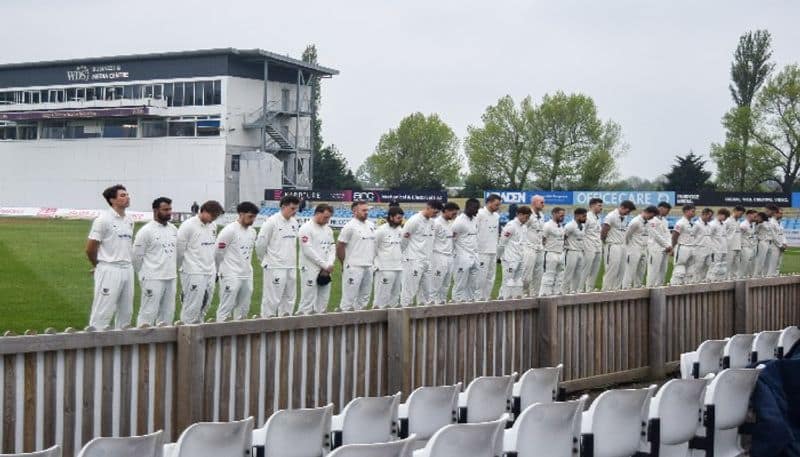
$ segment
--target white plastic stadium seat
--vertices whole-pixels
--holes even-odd
[[[399,391],[396,395],[380,397],[359,397],[355,398],[347,404],[339,415],[333,416],[331,429],[334,435],[335,447],[345,444],[360,444],[383,443],[390,441],[396,437],[396,428],[398,405],[401,393]]]
[[[105,457],[109,456],[130,457],[160,457],[162,454],[162,431],[158,431],[151,434],[141,436],[127,437],[103,437],[95,438],[84,445],[77,457]]]
[[[683,379],[698,378],[702,378],[711,373],[715,373],[720,372],[724,348],[727,342],[726,340],[706,340],[699,345],[696,351],[682,353],[680,357],[680,366],[681,376]]]
[[[703,403],[703,423],[698,429],[698,437],[693,441],[692,448],[705,450],[705,455],[712,455],[716,457],[730,457],[742,455],[744,451],[740,444],[738,429],[746,420],[750,397],[755,386],[760,369],[733,368],[721,371],[708,385],[705,392]]]
[[[270,416],[264,427],[254,430],[252,436],[253,446],[264,446],[264,455],[269,456],[277,455],[285,457],[321,457],[330,446],[330,440],[331,418],[334,404],[330,404],[324,407],[303,409],[279,410]]]
[[[353,444],[341,446],[328,455],[328,457],[410,457],[412,454],[413,443],[418,438],[412,434],[407,438],[386,443],[360,444]]]
[[[727,340],[726,346],[723,351],[723,369],[728,368],[744,368],[750,365],[750,361],[752,344],[754,338],[754,334],[737,334]]]
[[[800,339],[800,328],[797,326],[790,326],[781,331],[776,350],[776,358],[780,359],[784,357]]]
[[[686,457],[689,452],[689,442],[695,435],[701,417],[700,413],[703,393],[709,380],[704,379],[673,379],[664,384],[650,402],[647,437],[648,445],[644,451],[650,454],[662,457]]]
[[[532,368],[523,373],[519,381],[514,383],[512,392],[513,402],[513,413],[517,415],[534,403],[549,403],[556,400],[558,393],[558,387],[563,367],[562,363],[555,367]]]
[[[58,444],[44,450],[27,453],[7,454],[0,454],[0,457],[62,457],[62,449]]]
[[[780,337],[781,331],[764,331],[755,334],[752,345],[750,362],[753,364],[760,361],[765,361],[774,359],[779,337]]]
[[[406,402],[399,405],[398,415],[400,422],[400,437],[415,434],[418,440],[429,440],[435,432],[446,425],[454,423],[458,421],[457,400],[462,388],[461,382],[451,386],[419,387],[410,394]]]
[[[585,404],[588,400],[588,395],[583,395],[579,400],[562,402],[535,403],[524,410],[516,420],[512,428],[504,431],[504,444],[503,449],[507,456],[524,457],[546,456],[551,457],[570,457],[579,451],[581,418]]]
[[[459,408],[459,422],[466,423],[473,423],[493,421],[511,410],[511,399],[513,384],[517,376],[516,372],[508,376],[483,376],[475,378],[468,386],[464,392],[459,394],[458,404]]]
[[[454,424],[448,425],[436,432],[423,449],[414,451],[413,457],[499,457],[502,453],[503,431],[509,416],[505,414],[495,421],[465,424]]]
[[[619,389],[605,391],[598,396],[587,411],[583,413],[581,426],[582,430],[581,456],[612,457],[629,456],[635,454],[640,446],[640,440],[643,429],[643,416],[646,407],[655,390],[655,386],[641,389]]]
[[[204,422],[192,424],[182,433],[177,442],[164,445],[164,457],[236,457],[250,455],[252,446],[253,416],[244,420],[229,422]]]

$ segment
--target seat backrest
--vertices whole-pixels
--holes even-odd
[[[251,451],[253,423],[253,417],[244,420],[229,422],[206,422],[196,423],[188,427],[182,434],[176,444],[176,457],[200,457],[243,456]]]
[[[544,455],[551,457],[571,457],[576,446],[575,441],[576,435],[575,424],[576,416],[580,416],[585,399],[576,401],[540,403],[533,404],[524,410],[517,419],[513,427],[517,437],[516,450],[518,457],[530,457]]]
[[[651,401],[649,419],[658,419],[660,423],[660,430],[659,439],[662,444],[671,445],[687,442],[695,435],[699,422],[703,391],[707,383],[707,379],[673,379],[664,384]]]
[[[285,457],[311,457],[322,456],[324,447],[329,445],[329,435],[331,427],[331,419],[333,404],[319,408],[280,410],[274,413],[268,420],[266,424],[265,449],[265,455],[279,455]]]
[[[697,352],[697,358],[698,368],[697,373],[693,373],[695,378],[702,378],[711,373],[717,373],[722,369],[721,364],[724,350],[727,340],[707,340],[699,345]]]
[[[384,443],[362,444],[353,444],[341,446],[328,455],[328,457],[411,457],[413,450],[413,444],[417,437],[416,435],[412,434],[405,439]]]
[[[520,398],[520,411],[524,410],[529,406],[535,403],[549,403],[555,400],[558,392],[558,384],[560,380],[563,364],[555,367],[533,368],[528,370],[522,374],[518,383],[519,387],[518,395]]]
[[[635,454],[639,448],[642,426],[642,413],[645,403],[653,391],[649,387],[641,389],[625,389],[609,390],[600,394],[590,407],[587,413],[590,418],[590,430],[593,435],[594,457],[610,457]]]
[[[383,443],[391,440],[397,418],[397,410],[400,393],[391,396],[377,397],[359,397],[352,400],[342,412],[343,419],[342,432],[342,444],[360,444]]]
[[[781,331],[778,341],[776,352],[776,357],[782,358],[790,352],[793,347],[800,339],[800,328],[797,326],[790,326]]]
[[[494,421],[510,410],[511,394],[516,373],[509,376],[484,376],[476,378],[470,383],[465,392],[467,400],[467,422],[472,423]]]
[[[759,369],[736,368],[723,370],[709,383],[705,393],[704,405],[714,405],[714,428],[721,430],[735,428],[742,424],[746,419],[750,398],[758,377]]]
[[[727,368],[744,368],[750,365],[751,349],[754,335],[750,334],[737,334],[727,340],[726,346],[723,351],[723,356],[727,362]]]
[[[498,447],[498,441],[502,439],[502,432],[507,418],[504,417],[495,421],[487,422],[463,424],[454,424],[448,425],[436,432],[426,446],[428,457],[492,457],[496,455],[498,450],[502,448],[502,444]]]
[[[129,437],[100,437],[92,440],[85,444],[78,455],[78,457],[103,457],[107,456],[132,457],[160,457],[162,454],[162,431],[158,431],[148,435]]]
[[[7,454],[0,454],[0,457],[62,457],[62,449],[58,444],[44,450],[27,453]]]
[[[417,439],[424,440],[430,439],[436,431],[446,425],[451,424],[457,421],[457,411],[458,395],[461,391],[461,382],[451,386],[421,387],[413,391],[408,399],[408,413],[409,433],[416,434]]]
[[[775,358],[775,351],[777,347],[781,331],[764,331],[756,334],[752,344],[752,349],[751,363],[762,361],[771,360]]]

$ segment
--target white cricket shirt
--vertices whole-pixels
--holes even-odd
[[[150,279],[167,280],[177,278],[176,266],[177,256],[177,228],[170,223],[163,225],[155,221],[149,221],[137,234],[134,241],[134,257],[133,262],[141,280]]]
[[[627,228],[627,225],[625,221],[625,217],[621,216],[617,208],[607,214],[602,223],[609,225],[610,229],[607,234],[605,242],[608,244],[625,244],[625,232]]]
[[[584,251],[587,243],[586,223],[579,223],[574,219],[564,226],[565,243],[565,249],[573,251]]]
[[[646,223],[645,219],[640,215],[638,215],[633,218],[628,226],[625,236],[626,236],[626,246],[635,247],[639,249],[646,249],[649,239]]]
[[[300,266],[315,267],[321,269],[333,266],[335,261],[335,250],[334,235],[332,230],[328,224],[322,225],[318,224],[312,219],[302,225],[298,231],[298,237],[300,245]]]
[[[587,252],[602,252],[601,225],[598,216],[592,212],[588,210],[586,221],[584,225],[584,245]]]
[[[697,224],[691,221],[684,216],[675,224],[674,231],[679,234],[677,241],[678,245],[692,246],[696,245],[698,240],[696,236],[697,228]]]
[[[552,218],[551,220],[544,224],[543,233],[543,240],[544,252],[562,253],[564,250],[564,229],[561,225],[556,223]]]
[[[374,261],[374,265],[378,270],[389,271],[397,271],[402,270],[403,253],[401,247],[403,229],[399,226],[392,228],[388,222],[380,226],[377,230],[375,236],[375,248],[376,252]]]
[[[128,264],[132,263],[133,221],[129,216],[119,216],[112,208],[107,211],[102,213],[93,221],[88,238],[99,242],[97,257],[98,262],[124,264]]]
[[[402,228],[402,245],[404,257],[409,260],[420,260],[428,258],[432,255],[434,244],[434,221],[429,218],[425,218],[419,211],[407,221]]]
[[[650,249],[664,250],[671,247],[671,241],[670,234],[666,219],[661,216],[655,216],[648,221],[647,222],[647,229],[649,238],[648,245]]]
[[[434,220],[434,243],[433,252],[450,257],[454,255],[454,241],[453,226],[454,220],[447,220],[441,215]]]
[[[367,267],[372,266],[375,253],[375,227],[373,223],[367,220],[363,222],[353,217],[344,227],[339,236],[338,241],[346,244],[345,255],[345,264],[350,266]]]
[[[737,251],[742,249],[742,233],[740,227],[740,223],[730,215],[724,222],[723,226],[726,240],[727,240],[727,249],[731,251]]]
[[[234,221],[222,229],[218,235],[217,242],[216,263],[218,268],[218,272],[221,277],[251,279],[253,275],[252,264],[252,255],[257,234],[253,226],[245,228],[237,221]]]
[[[296,242],[298,229],[298,223],[294,217],[287,219],[279,212],[267,218],[262,226],[256,240],[255,250],[261,262],[261,266],[265,268],[292,269],[297,267],[297,246]]]
[[[477,257],[477,235],[478,231],[476,217],[470,219],[467,215],[462,213],[455,220],[453,224],[454,242],[454,252],[457,257]]]
[[[496,254],[498,241],[499,229],[499,216],[498,212],[492,213],[484,207],[479,210],[476,219],[478,230],[477,240],[479,253],[484,254]]]
[[[205,225],[198,216],[194,216],[181,224],[177,232],[177,263],[181,272],[188,274],[198,274],[213,275],[216,271],[214,258],[216,247],[216,225],[213,221]]]
[[[506,262],[522,262],[524,250],[528,239],[527,234],[527,225],[520,223],[519,219],[515,218],[504,226],[500,237],[498,246],[502,252],[501,259]]]

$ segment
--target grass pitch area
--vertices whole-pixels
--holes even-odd
[[[92,277],[89,272],[90,266],[84,254],[84,248],[90,225],[89,221],[56,220],[25,218],[0,218],[0,309],[2,313],[0,320],[0,332],[10,330],[19,334],[30,328],[40,332],[51,326],[61,332],[67,327],[82,329],[87,325],[92,298]],[[790,250],[784,257],[782,272],[800,272],[800,250]],[[259,313],[262,277],[257,273],[254,278],[255,288],[250,311],[251,315]],[[332,285],[331,302],[334,306],[340,302],[340,268],[337,264]],[[137,284],[134,305],[134,317],[138,311],[139,289]],[[217,303],[216,296],[208,315],[213,317]],[[496,279],[493,296],[497,294],[499,283]],[[254,262],[255,272],[260,270]]]

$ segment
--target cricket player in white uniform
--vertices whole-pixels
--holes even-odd
[[[404,274],[403,267],[402,238],[402,225],[404,213],[400,207],[389,207],[386,222],[377,229],[375,236],[374,280],[375,286],[373,308],[399,307]]]
[[[667,268],[669,252],[672,252],[671,238],[666,217],[669,213],[671,209],[671,205],[666,202],[660,202],[657,208],[658,214],[647,222],[648,239],[647,270],[647,287],[658,287],[664,285]]]
[[[769,205],[767,208],[771,217],[768,222],[772,225],[772,243],[769,247],[769,252],[765,266],[765,276],[778,276],[780,272],[780,267],[783,254],[787,247],[786,237],[781,223],[782,215],[782,209],[775,205]]]
[[[479,264],[477,238],[478,230],[476,217],[480,204],[477,199],[471,198],[466,201],[464,212],[457,217],[453,223],[454,245],[454,252],[455,256],[453,273],[454,281],[452,296],[453,301],[460,302],[466,302],[476,300],[479,292]]]
[[[238,219],[221,229],[217,239],[217,250],[215,256],[216,265],[220,282],[219,287],[220,302],[217,310],[216,321],[221,322],[227,320],[232,316],[235,320],[245,319],[250,308],[253,290],[253,278],[252,257],[257,234],[252,226],[259,212],[259,208],[251,202],[245,201],[237,206]]]
[[[756,217],[755,234],[757,242],[756,250],[754,256],[753,277],[759,277],[766,276],[766,272],[770,250],[774,237],[772,225],[769,221],[770,217],[768,213],[764,212],[759,212]]]
[[[447,301],[452,279],[454,260],[454,244],[453,223],[460,209],[456,203],[449,202],[445,204],[441,213],[434,221],[434,242],[432,264],[433,275],[432,276],[432,302],[438,304],[443,304]]]
[[[695,234],[696,244],[694,261],[689,269],[691,277],[691,282],[696,283],[704,282],[707,278],[712,261],[713,243],[711,236],[711,228],[710,223],[714,215],[713,211],[709,208],[704,208],[701,213],[699,220],[695,224],[696,230]]]
[[[298,229],[298,236],[300,248],[300,299],[297,313],[306,315],[324,313],[327,309],[331,291],[331,275],[334,269],[335,259],[335,252],[334,235],[329,223],[334,211],[330,205],[320,204],[315,208],[313,217]]]
[[[674,266],[670,283],[672,285],[682,285],[691,282],[691,269],[694,262],[697,241],[695,237],[697,229],[694,220],[696,210],[694,204],[687,204],[682,207],[683,216],[675,225],[672,235],[672,243],[674,255]]]
[[[480,274],[478,282],[480,287],[479,294],[475,300],[485,301],[490,299],[495,280],[497,259],[497,247],[499,236],[499,211],[502,201],[500,195],[492,194],[486,198],[485,206],[479,210],[477,217],[478,231],[479,273]]]
[[[589,209],[586,216],[584,243],[585,247],[584,266],[584,273],[585,283],[583,287],[583,292],[589,292],[594,291],[600,267],[603,257],[603,244],[601,238],[601,226],[599,217],[603,209],[603,200],[599,198],[591,198],[589,201]]]
[[[367,219],[369,208],[366,202],[358,201],[352,204],[353,217],[344,227],[340,233],[337,243],[336,251],[337,257],[342,264],[342,293],[340,309],[344,311],[360,310],[365,308],[368,304],[372,290],[373,270],[373,262],[375,254],[375,225]]]
[[[742,257],[742,232],[740,226],[740,220],[746,209],[741,206],[735,206],[731,215],[724,220],[723,225],[727,245],[726,262],[726,279],[737,279],[741,271]]]
[[[527,232],[527,224],[532,212],[528,206],[522,206],[517,209],[516,217],[505,225],[498,243],[498,254],[501,258],[502,270],[502,284],[498,298],[505,299],[521,298],[523,293],[523,282],[522,277],[525,246],[528,241]]]
[[[92,223],[86,246],[86,254],[93,267],[92,271],[94,279],[94,293],[89,325],[99,331],[108,328],[114,318],[116,329],[130,325],[133,309],[134,281],[134,273],[132,265],[133,220],[124,212],[130,203],[130,196],[123,185],[115,185],[104,190],[102,194],[111,208],[106,212],[101,213]]]
[[[402,286],[400,302],[401,306],[406,307],[413,305],[416,296],[418,306],[433,302],[432,291],[432,259],[434,244],[434,221],[443,207],[441,202],[433,200],[426,203],[426,207],[407,220],[402,229],[403,273]]]
[[[709,225],[710,229],[710,237],[711,257],[710,266],[706,278],[710,281],[717,282],[727,279],[727,268],[728,241],[725,231],[725,221],[730,218],[730,212],[727,208],[722,208],[717,211],[716,217],[712,219]]]
[[[527,231],[528,241],[526,246],[524,263],[523,280],[523,286],[524,292],[530,297],[534,297],[538,296],[541,283],[544,254],[542,242],[542,232],[545,220],[544,210],[545,202],[543,197],[539,195],[532,196],[531,205],[532,213],[527,224]]]
[[[644,285],[647,266],[647,249],[649,242],[649,231],[647,227],[649,221],[655,217],[658,209],[654,206],[648,206],[631,220],[626,231],[625,236],[626,260],[625,275],[623,283],[623,288],[639,288]]]
[[[739,269],[738,278],[749,278],[754,276],[755,258],[758,243],[755,231],[758,211],[751,209],[746,211],[744,221],[742,221],[739,227],[741,233],[742,253],[741,263]]]
[[[225,211],[219,202],[211,200],[203,203],[196,215],[182,223],[178,229],[177,236],[177,266],[180,272],[181,288],[181,308],[180,321],[186,324],[196,324],[204,321],[207,309],[214,295],[216,275],[216,267],[214,258],[216,249],[216,237],[217,229],[215,221]]]
[[[603,281],[602,290],[607,291],[618,290],[622,288],[625,277],[626,258],[625,245],[625,232],[627,228],[626,216],[632,211],[636,209],[634,203],[628,200],[626,200],[620,203],[619,207],[607,214],[604,219],[601,228],[601,239],[605,242],[604,251],[604,264],[605,270]]]
[[[540,289],[539,296],[547,296],[556,295],[561,293],[564,269],[564,231],[563,222],[565,214],[565,209],[556,206],[551,212],[551,219],[544,224],[543,233],[543,243],[545,255],[543,266],[543,275]]]
[[[151,326],[157,323],[172,324],[175,310],[175,300],[177,289],[177,228],[171,223],[172,215],[171,199],[164,197],[159,197],[153,201],[153,221],[149,222],[139,230],[134,239],[133,267],[138,274],[141,288],[141,301],[137,323],[137,327],[146,324]]]
[[[263,273],[261,312],[261,317],[289,316],[294,312],[297,285],[296,280],[297,256],[297,236],[299,225],[295,217],[300,201],[298,197],[293,195],[286,195],[281,198],[279,205],[280,211],[269,217],[262,226],[256,239],[255,252],[260,261]]]
[[[562,283],[562,294],[569,294],[578,293],[583,291],[586,283],[586,279],[585,275],[588,271],[585,264],[588,256],[586,237],[586,230],[587,210],[584,208],[575,208],[573,220],[566,224],[564,229],[565,237],[565,258],[564,279]]]

